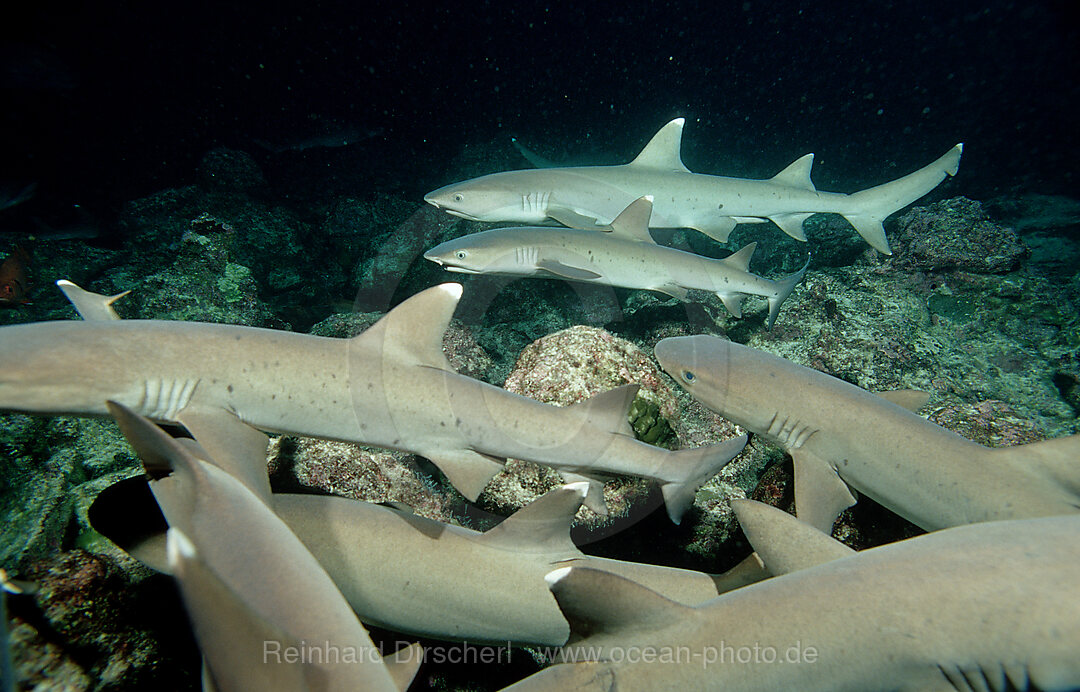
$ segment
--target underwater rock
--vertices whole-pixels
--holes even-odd
[[[979,202],[962,197],[957,197],[932,204],[926,207],[916,207],[899,218],[891,241],[894,253],[891,263],[898,268],[930,272],[948,270],[960,270],[983,273],[1004,273],[1016,269],[1031,252],[1013,229],[994,223]]]
[[[210,191],[253,193],[266,187],[266,182],[260,167],[253,157],[242,151],[223,148],[216,148],[207,153],[196,168],[196,174],[199,185]]]
[[[988,447],[1014,446],[1040,441],[1048,437],[1038,425],[1020,415],[1012,406],[1005,402],[996,400],[986,400],[971,404],[950,403],[934,408],[928,416],[929,420],[953,431],[968,439]]]
[[[283,436],[272,440],[269,451],[273,487],[276,492],[294,492],[315,489],[334,495],[372,502],[401,503],[410,507],[418,515],[442,522],[453,522],[453,515],[450,508],[457,500],[455,494],[440,488],[418,468],[417,457],[406,452],[378,449],[350,443]]]

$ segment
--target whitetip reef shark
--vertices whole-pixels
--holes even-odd
[[[505,689],[515,692],[580,690],[625,692],[684,689],[732,692],[764,690],[941,692],[1037,689],[1046,692],[1073,690],[1080,686],[1080,621],[1074,605],[1080,601],[1080,540],[1080,515],[991,522],[953,528],[855,553],[823,534],[800,530],[799,521],[779,510],[745,499],[731,503],[755,548],[774,572],[783,572],[785,565],[797,570],[739,589],[696,607],[677,604],[644,587],[611,574],[582,568],[560,568],[547,578],[575,633],[561,658],[567,660]]]
[[[757,244],[752,243],[726,258],[718,260],[656,244],[649,233],[648,226],[653,207],[652,196],[647,196],[633,202],[611,222],[608,233],[566,228],[528,227],[502,228],[471,234],[445,242],[426,252],[423,256],[453,272],[472,274],[495,274],[525,276],[552,276],[580,282],[659,291],[683,301],[688,301],[688,288],[714,292],[735,317],[741,317],[741,303],[748,294],[766,297],[770,306],[766,325],[771,328],[782,304],[805,274],[809,261],[800,271],[773,282],[749,272],[749,262]]]
[[[634,200],[650,194],[655,200],[649,226],[653,228],[693,228],[723,243],[737,224],[771,221],[796,240],[806,241],[802,222],[815,213],[837,213],[843,216],[870,245],[884,254],[891,254],[882,223],[887,217],[930,192],[948,176],[956,175],[963,146],[959,144],[929,165],[897,180],[851,194],[819,192],[810,180],[813,154],[804,155],[767,181],[691,173],[681,161],[681,146],[684,118],[676,118],[659,130],[636,158],[626,165],[557,167],[500,172],[449,185],[426,194],[425,201],[452,214],[474,221],[538,224],[550,218],[569,227],[592,228],[604,227]]]
[[[459,284],[444,284],[426,290],[401,303],[368,330],[348,340],[242,326],[172,321],[108,319],[114,297],[96,296],[101,305],[82,314],[100,319],[35,323],[0,327],[0,409],[51,415],[107,416],[105,401],[112,400],[154,420],[181,423],[208,448],[263,444],[261,431],[356,442],[413,452],[432,460],[465,497],[473,501],[509,457],[548,464],[572,473],[633,474],[659,481],[670,518],[678,522],[700,486],[740,452],[746,436],[712,446],[673,452],[635,440],[626,415],[638,388],[635,384],[604,392],[578,404],[560,409],[456,373],[442,351],[443,336],[463,290]],[[265,466],[239,474],[252,489],[267,491]],[[79,300],[93,302],[91,293],[82,291]]]
[[[795,506],[799,518],[829,533],[839,512],[855,503],[849,485],[927,531],[997,519],[1018,519],[1080,512],[1080,434],[1012,447],[987,448],[912,413],[925,403],[927,395],[909,390],[874,394],[829,375],[762,351],[708,335],[664,338],[655,346],[655,356],[665,371],[701,403],[733,422],[781,447],[794,458]]]
[[[168,523],[167,552],[170,570],[177,580],[215,690],[329,690],[366,689],[394,692],[407,688],[422,658],[417,649],[399,661],[385,661],[325,570],[263,500],[224,470],[197,458],[156,426],[123,406],[110,402],[109,409],[154,480],[151,489]],[[315,660],[306,649],[333,645],[339,654]],[[286,649],[295,652],[290,661]]]
[[[296,494],[270,494],[261,498],[310,551],[364,623],[423,637],[479,643],[557,646],[566,643],[570,630],[543,578],[556,567],[578,565],[609,571],[646,585],[676,601],[694,605],[710,600],[729,586],[709,575],[694,571],[587,556],[570,539],[570,527],[587,490],[587,483],[579,482],[553,489],[486,532],[441,523],[392,507],[339,497]],[[88,511],[93,527],[140,561],[160,571],[170,571],[165,558],[165,535],[161,517],[147,493],[158,494],[158,481],[140,477],[123,481],[102,492]],[[230,472],[237,459],[214,458],[189,438],[183,446],[161,446],[164,451],[184,458],[172,461],[173,466],[189,463],[189,455]],[[152,423],[123,408],[124,433],[152,437],[144,428]],[[215,508],[215,512],[246,511],[245,506]],[[233,541],[246,542],[249,538],[241,533],[229,533]],[[220,525],[231,528],[235,522],[223,518]],[[137,438],[132,444],[145,453]]]

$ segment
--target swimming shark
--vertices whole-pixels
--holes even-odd
[[[581,568],[561,568],[547,578],[574,631],[570,644],[553,658],[562,662],[505,689],[514,692],[581,690],[755,690],[951,692],[958,690],[1072,690],[1080,686],[1080,620],[1073,605],[1080,599],[1080,582],[1074,577],[1080,567],[1080,515],[1000,521],[953,528],[852,554],[821,533],[821,554],[815,563],[813,545],[795,545],[794,557],[784,557],[785,546],[767,546],[763,538],[781,536],[800,522],[778,510],[742,500],[732,502],[758,554],[778,556],[781,562],[811,565],[729,593],[693,608],[677,604],[644,587],[609,573]]]
[[[654,349],[662,368],[701,403],[731,421],[785,449],[794,459],[795,505],[799,518],[829,533],[838,513],[855,502],[849,485],[927,531],[965,524],[1000,519],[1018,519],[1080,512],[1080,436],[1075,435],[1024,445],[992,449],[972,442],[913,413],[926,402],[927,394],[909,391],[874,394],[829,375],[762,351],[710,336],[663,338]]]
[[[362,443],[413,452],[431,460],[468,499],[474,500],[508,457],[548,464],[572,473],[637,475],[659,481],[670,518],[678,522],[700,486],[742,450],[746,437],[711,446],[673,452],[635,440],[626,415],[638,385],[623,386],[566,408],[545,404],[456,373],[443,354],[442,339],[463,290],[459,284],[445,284],[427,289],[400,304],[369,329],[352,339],[337,339],[243,326],[156,320],[113,320],[57,321],[0,327],[0,409],[51,415],[107,415],[105,401],[112,400],[154,420],[180,423],[205,444],[229,449],[239,440],[261,445],[263,431]],[[244,482],[265,492],[265,465],[247,472]],[[108,317],[107,305],[87,313]]]
[[[582,282],[659,291],[684,301],[688,301],[688,288],[714,292],[735,317],[741,317],[741,303],[747,295],[761,295],[770,302],[767,326],[771,328],[782,304],[805,274],[809,262],[798,272],[774,281],[750,273],[748,265],[757,244],[753,243],[724,259],[717,260],[656,244],[649,233],[648,225],[653,206],[652,196],[647,196],[633,202],[610,223],[610,234],[585,230],[536,227],[502,228],[471,234],[445,242],[426,252],[423,256],[452,272],[475,274],[495,274],[529,276],[551,276]]]
[[[266,503],[228,473],[196,457],[152,423],[123,406],[110,402],[108,408],[154,480],[151,489],[169,525],[166,547],[170,571],[176,577],[215,690],[317,690],[368,689],[395,692],[407,688],[420,662],[420,655],[405,663],[386,663],[326,571]],[[323,656],[331,645],[337,653]]]
[[[425,201],[452,214],[475,221],[538,224],[550,218],[569,227],[596,229],[606,225],[634,200],[649,194],[656,199],[649,224],[651,228],[693,228],[723,243],[737,224],[771,221],[796,240],[806,241],[802,222],[815,213],[840,213],[871,246],[883,253],[891,254],[882,223],[887,217],[930,192],[947,177],[957,174],[963,144],[958,144],[928,166],[893,181],[852,194],[819,192],[810,180],[813,154],[806,154],[768,180],[743,179],[692,173],[681,161],[681,147],[684,118],[676,118],[659,130],[636,158],[626,165],[561,167],[500,172],[448,185],[426,194]]]
[[[363,622],[414,635],[449,640],[503,644],[562,645],[568,640],[569,628],[543,578],[555,567],[582,565],[615,573],[647,585],[677,602],[696,605],[715,597],[726,586],[709,575],[694,571],[588,556],[579,551],[570,538],[570,527],[587,491],[587,483],[579,482],[553,489],[486,532],[440,523],[394,507],[331,496],[278,494],[261,498],[294,533],[326,571]],[[93,527],[140,561],[166,573],[164,526],[156,506],[146,498],[158,482],[141,477],[120,482],[100,493],[88,512]],[[190,440],[181,439],[184,453],[217,466],[220,462]]]

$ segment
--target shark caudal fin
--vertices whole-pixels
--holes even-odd
[[[772,296],[768,298],[769,312],[767,323],[767,329],[771,329],[778,315],[780,309],[785,300],[790,296],[797,284],[801,281],[805,274],[810,262],[809,256],[807,260],[801,269],[794,273],[775,282],[776,288],[776,293]]]
[[[850,211],[841,213],[871,246],[885,254],[892,254],[882,224],[887,217],[927,194],[936,187],[948,176],[953,176],[957,173],[963,146],[961,142],[933,163],[908,175],[891,182],[849,195]]]
[[[692,505],[697,492],[703,484],[715,475],[742,451],[748,439],[747,434],[715,445],[672,452],[673,458],[671,464],[672,468],[684,469],[681,480],[662,483],[661,489],[669,517],[674,523],[679,524],[684,513]]]

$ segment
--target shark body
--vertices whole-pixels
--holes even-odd
[[[582,282],[659,291],[684,301],[688,300],[688,288],[714,292],[734,316],[741,317],[741,303],[746,295],[760,295],[769,301],[768,327],[772,326],[782,304],[805,273],[806,268],[775,282],[750,273],[748,266],[756,245],[752,243],[725,259],[717,260],[656,244],[649,234],[648,225],[653,203],[647,196],[636,201],[611,222],[609,234],[586,230],[536,227],[501,228],[468,235],[443,243],[425,253],[426,258],[454,272],[474,274],[534,275],[551,276]]]
[[[149,320],[111,320],[46,322],[0,328],[0,408],[40,414],[106,415],[105,400],[113,400],[150,419],[181,423],[206,444],[226,445],[228,439],[274,432],[370,444],[417,453],[433,461],[468,499],[475,499],[508,457],[555,465],[569,472],[632,474],[659,480],[672,518],[677,521],[693,501],[695,490],[740,451],[746,438],[704,448],[672,452],[635,440],[626,417],[638,386],[631,385],[605,392],[577,405],[559,409],[455,373],[442,351],[442,339],[461,294],[460,284],[444,284],[414,295],[356,338],[335,339],[241,326]],[[264,466],[243,475],[249,487],[267,489]],[[108,315],[108,305],[95,313]]]
[[[538,224],[550,218],[571,227],[596,228],[607,224],[636,199],[649,194],[655,198],[649,226],[653,228],[694,228],[723,243],[737,224],[772,221],[794,239],[805,241],[802,222],[814,213],[841,213],[868,243],[885,254],[891,254],[882,223],[885,218],[928,193],[947,177],[957,173],[962,147],[960,143],[930,165],[892,182],[851,194],[819,192],[809,179],[814,155],[808,153],[767,181],[691,173],[681,161],[681,144],[684,118],[677,118],[663,127],[631,163],[612,166],[559,167],[501,172],[445,186],[425,195],[426,202],[463,218],[480,221]]]
[[[914,392],[874,394],[838,379],[771,354],[711,336],[665,338],[656,345],[655,354],[662,367],[700,402],[733,422],[784,448],[794,459],[796,508],[800,518],[828,533],[840,511],[855,503],[849,485],[926,530],[999,519],[1018,519],[1080,512],[1080,436],[1070,436],[1021,446],[991,449],[966,439],[913,413],[927,398]]]
[[[588,656],[591,661],[558,664],[506,689],[518,692],[557,690],[758,690],[952,692],[959,690],[1073,690],[1080,684],[1080,622],[1074,605],[1080,598],[1080,583],[1074,577],[1080,566],[1080,515],[1004,521],[953,528],[853,554],[843,546],[825,545],[817,559],[810,544],[769,545],[764,539],[799,531],[797,519],[745,500],[732,504],[759,554],[783,564],[810,566],[728,593],[695,608],[676,604],[641,586],[603,572],[573,568],[549,574],[552,590],[576,632],[563,656]]]

